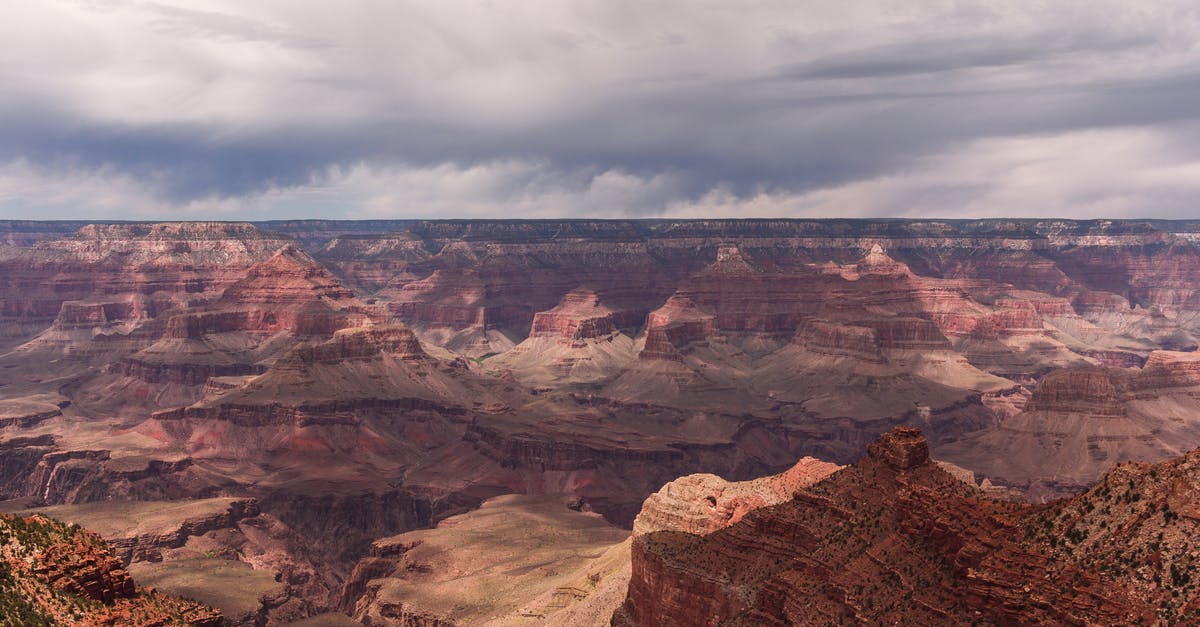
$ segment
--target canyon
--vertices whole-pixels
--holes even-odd
[[[857,541],[881,563],[854,562],[857,572],[879,575],[892,558],[949,574],[920,606],[994,608],[1005,602],[954,569],[964,560],[929,548],[916,557],[894,553],[922,533],[978,543],[1006,528],[1067,533],[1055,517],[1047,531],[1036,530],[1030,512],[1066,511],[1131,464],[1181,459],[1200,444],[1200,221],[941,220],[417,220],[134,223],[0,222],[0,510],[46,515],[96,530],[138,580],[206,602],[237,623],[275,625],[324,615],[384,624],[415,616],[449,623],[580,612],[606,623],[627,592],[619,587],[622,549],[634,559],[624,616],[640,625],[672,608],[645,608],[657,585],[681,586],[714,616],[748,607],[781,616],[834,576],[827,566],[850,541],[829,545],[825,563],[780,553],[780,570],[745,572],[728,557],[765,530],[785,527],[809,553],[859,513],[841,500],[859,495],[900,509],[885,531]],[[549,583],[496,610],[454,613],[445,602],[465,559],[454,550],[499,521],[498,510],[517,520],[543,520]],[[875,610],[844,600],[820,601],[821,615],[940,620],[934,614],[895,614],[902,590],[864,592],[869,581],[836,580],[844,598],[872,598]],[[1006,585],[1063,556],[1042,543],[971,557]],[[1071,604],[1045,620],[1125,620],[1147,610],[1142,587],[1105,595],[1102,613]],[[688,580],[690,555],[709,555],[735,584]],[[876,440],[899,425],[919,426],[921,447]],[[1096,575],[1092,563],[1073,558],[1061,573]],[[494,588],[494,573],[481,566],[471,589]],[[859,483],[879,480],[898,493],[871,492]],[[982,514],[964,517],[959,510],[978,500]],[[568,537],[589,556],[568,558]],[[922,516],[946,528],[915,529]],[[1003,504],[995,495],[1035,505]]]

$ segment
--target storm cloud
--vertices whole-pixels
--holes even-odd
[[[590,0],[376,2],[47,0],[8,7],[0,34],[0,218],[539,217],[776,216],[1109,216],[1194,217],[1200,194],[1200,15],[1190,1],[1061,1],[730,2]]]

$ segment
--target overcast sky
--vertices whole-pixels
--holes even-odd
[[[125,0],[11,0],[0,20],[0,218],[193,219],[480,217],[929,216],[1200,217],[1200,17],[1195,0],[898,1],[518,0],[471,1]]]

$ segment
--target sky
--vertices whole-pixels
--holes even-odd
[[[175,0],[10,0],[0,21],[0,219],[95,219],[819,217],[1200,217],[1200,5],[1191,0],[823,0],[555,0],[427,1]]]

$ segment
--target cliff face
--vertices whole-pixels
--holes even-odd
[[[186,388],[194,395],[210,378],[262,374],[271,361],[303,339],[329,336],[341,329],[371,324],[380,317],[313,259],[293,246],[287,244],[266,260],[250,267],[245,275],[227,287],[218,299],[209,304],[166,315],[165,325],[157,341],[121,359],[111,370],[116,373],[149,384],[173,384]]]
[[[263,235],[250,224],[222,223],[175,223],[155,224],[87,225],[71,236],[56,239],[44,238],[0,260],[0,320],[9,331],[52,322],[66,303],[78,301],[86,302],[120,296],[121,300],[110,300],[108,322],[122,303],[132,303],[127,315],[147,310],[163,310],[216,298],[250,266],[263,260],[287,242],[276,237]],[[71,322],[80,308],[71,304],[63,315],[64,322]]]
[[[614,617],[614,624],[659,625],[713,625],[732,619],[767,625],[852,622],[922,624],[960,624],[964,622],[1083,624],[1137,623],[1190,611],[1193,594],[1178,574],[1195,552],[1179,541],[1148,574],[1131,579],[1124,572],[1136,567],[1118,558],[1122,551],[1148,551],[1149,533],[1124,533],[1133,519],[1115,504],[1128,503],[1134,487],[1126,488],[1124,474],[1133,473],[1130,486],[1144,480],[1164,489],[1143,491],[1157,502],[1133,510],[1158,512],[1158,500],[1180,504],[1192,493],[1189,460],[1115,471],[1094,492],[1047,508],[994,501],[951,477],[928,460],[925,438],[916,429],[898,428],[872,445],[866,458],[812,486],[798,490],[792,500],[753,511],[741,521],[705,537],[665,530],[636,538],[632,547],[633,573],[626,603]],[[1168,513],[1164,534],[1178,539],[1197,523]],[[1176,582],[1160,582],[1166,571],[1177,573]],[[1110,546],[1102,556],[1086,547]]]

